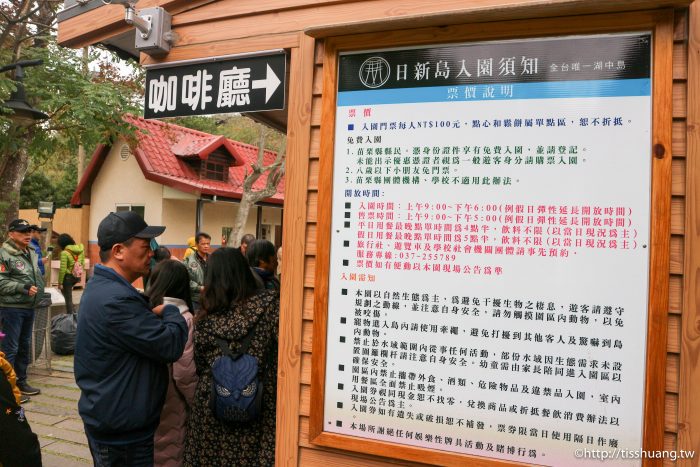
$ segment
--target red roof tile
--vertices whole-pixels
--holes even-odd
[[[220,135],[214,135],[155,120],[148,120],[127,114],[124,119],[141,130],[135,135],[138,141],[135,156],[146,179],[183,191],[237,199],[241,199],[243,180],[252,163],[256,161],[258,148],[254,146],[228,139]],[[235,159],[234,166],[229,168],[229,182],[222,182],[200,178],[185,160],[195,158],[206,160],[211,153],[221,147]],[[89,190],[109,151],[109,146],[99,146],[96,151],[71,200],[72,205],[89,204]],[[264,201],[282,205],[284,196],[284,178],[278,185],[276,194]],[[276,153],[265,150],[263,158],[266,165],[272,163],[276,157]],[[264,187],[267,177],[265,173],[253,186],[257,189]]]

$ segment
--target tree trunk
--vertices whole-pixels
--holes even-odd
[[[19,200],[20,188],[25,176],[29,162],[29,156],[24,145],[13,154],[7,154],[3,156],[3,159],[7,158],[4,169],[0,175],[0,234],[3,239],[7,232],[7,226],[10,221],[18,217]]]
[[[79,184],[82,178],[85,168],[85,162],[86,156],[84,147],[81,143],[78,148],[77,174],[77,179]]]
[[[229,245],[233,247],[238,247],[244,234],[244,230],[250,210],[254,203],[251,199],[250,193],[244,192],[240,202],[230,237]]]
[[[80,183],[84,172],[86,155],[84,146],[81,143],[78,148],[77,173],[77,182]],[[83,47],[82,62],[82,71],[86,76],[89,72],[89,47]]]
[[[243,180],[242,189],[243,193],[232,231],[229,237],[234,241],[233,245],[238,246],[244,234],[243,230],[247,221],[250,209],[254,205],[258,202],[275,195],[280,180],[284,174],[285,164],[286,145],[280,149],[274,162],[268,165],[264,165],[264,150],[267,131],[264,125],[259,124],[259,137],[258,152],[256,162],[252,164],[250,174],[246,168],[246,175]],[[254,184],[258,181],[263,174],[267,174],[267,179],[264,187],[256,192],[253,188]]]

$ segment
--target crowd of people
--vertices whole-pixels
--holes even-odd
[[[278,276],[278,253],[272,243],[246,234],[238,248],[222,247],[211,253],[211,236],[200,231],[190,243],[182,261],[154,241],[166,227],[150,226],[135,212],[110,213],[99,225],[97,234],[100,260],[95,266],[80,302],[74,360],[75,378],[81,392],[78,407],[95,466],[220,466],[274,465],[277,352],[280,282]],[[33,308],[44,287],[38,265],[42,255],[30,248],[30,240],[35,227],[20,219],[9,226],[10,238],[0,250],[0,313],[7,336],[3,342],[4,357],[16,374],[16,394],[12,393],[14,419],[24,422],[20,398],[40,393],[27,382],[26,370],[29,359],[29,337]],[[74,272],[84,266],[85,250],[68,236],[59,236],[61,266],[59,280],[68,309],[72,311],[71,290],[77,281]],[[255,360],[255,378],[239,391],[217,380],[211,367],[225,357],[235,361],[244,355]],[[247,412],[242,402],[253,396],[261,409]],[[20,288],[19,270],[7,271],[8,265],[23,262]],[[222,400],[229,405],[225,416],[214,407]],[[13,466],[0,447],[0,465]],[[34,459],[25,459],[17,465],[37,465]],[[142,277],[144,292],[132,285]],[[229,416],[232,409],[238,410],[235,421]]]

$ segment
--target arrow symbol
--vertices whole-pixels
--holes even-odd
[[[267,103],[278,87],[281,82],[280,80],[267,63],[267,70],[266,79],[256,80],[252,80],[252,89],[258,89],[265,88],[266,92],[266,96],[265,103]]]

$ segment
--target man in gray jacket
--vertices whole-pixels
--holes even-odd
[[[200,295],[203,289],[211,243],[211,236],[203,232],[196,233],[196,243],[197,249],[191,254],[185,258],[183,262],[187,269],[190,276],[190,290],[195,313],[200,309]]]
[[[31,339],[36,305],[44,290],[43,277],[39,269],[37,255],[29,246],[31,238],[32,225],[22,219],[15,219],[8,226],[9,236],[0,249],[0,315],[3,331],[7,335],[2,342],[2,349],[17,375],[17,385],[23,395],[22,402],[29,401],[29,395],[39,394],[40,390],[27,384],[27,369],[31,355]]]

